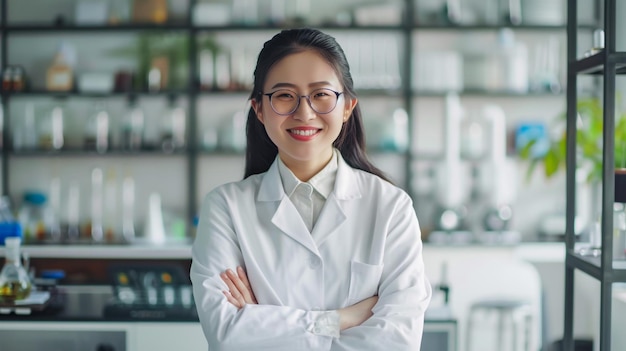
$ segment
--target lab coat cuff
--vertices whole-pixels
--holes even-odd
[[[340,326],[339,313],[336,311],[326,311],[322,312],[318,312],[318,314],[311,325],[306,329],[310,332],[317,335],[328,336],[335,338],[338,338],[340,335]]]

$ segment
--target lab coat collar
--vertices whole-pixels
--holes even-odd
[[[338,165],[338,150],[334,149],[331,159],[323,169],[306,182],[312,186],[314,190],[326,200],[334,188],[334,187]],[[279,157],[277,157],[278,168],[282,183],[287,196],[291,197],[299,185],[305,183],[298,179]]]
[[[355,170],[348,165],[338,152],[338,167],[334,190],[327,199],[311,234],[297,211],[297,210],[286,194],[283,188],[276,159],[262,179],[257,197],[260,206],[265,204],[270,205],[271,202],[280,201],[271,220],[280,230],[309,249],[313,253],[319,255],[318,247],[330,236],[334,233],[347,218],[343,209],[342,201],[353,200],[361,197],[360,183]]]
[[[337,200],[349,200],[361,198],[362,194],[360,184],[357,180],[356,170],[349,166],[343,158],[340,152],[337,152],[338,162],[338,168],[333,193]],[[263,177],[256,200],[260,202],[269,201],[278,201],[283,199],[286,195],[281,180],[280,173],[278,167],[278,156]]]

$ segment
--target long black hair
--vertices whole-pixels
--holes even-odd
[[[268,73],[274,64],[289,55],[307,50],[312,50],[324,57],[334,69],[344,88],[344,93],[349,97],[356,98],[353,81],[350,72],[348,62],[342,49],[333,37],[315,29],[306,28],[283,30],[265,43],[259,54],[254,74],[254,84],[250,99],[254,99],[260,104],[263,89]],[[333,144],[341,153],[345,160],[351,167],[369,172],[389,181],[382,171],[375,167],[368,159],[365,152],[365,140],[363,123],[358,102],[349,119],[343,125],[339,135]],[[259,120],[253,108],[249,109],[246,131],[247,140],[245,174],[244,178],[267,171],[277,156],[278,150],[267,134],[264,126]]]

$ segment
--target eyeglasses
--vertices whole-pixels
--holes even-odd
[[[331,112],[336,108],[339,97],[344,93],[325,88],[313,90],[309,95],[299,95],[292,90],[284,89],[277,90],[273,92],[262,94],[269,97],[270,105],[275,113],[283,116],[292,114],[297,110],[300,105],[301,98],[306,98],[307,101],[312,110],[320,114],[326,114]]]

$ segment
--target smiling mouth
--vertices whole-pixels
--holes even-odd
[[[299,129],[288,129],[288,132],[295,135],[302,136],[311,136],[317,134],[322,129],[305,129],[307,130]]]

